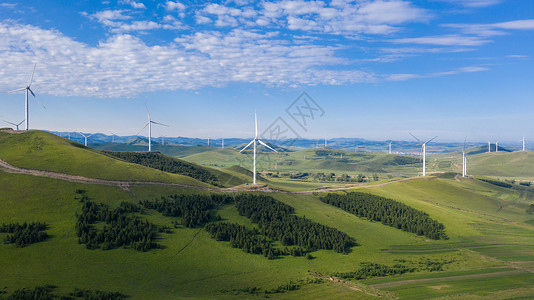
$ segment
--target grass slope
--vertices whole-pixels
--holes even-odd
[[[534,254],[531,249],[534,239],[534,226],[529,223],[534,217],[521,211],[527,203],[519,192],[471,179],[423,179],[393,183],[379,187],[367,187],[365,191],[388,197],[429,213],[431,217],[445,224],[450,241],[435,241],[360,218],[321,202],[316,195],[271,194],[277,199],[296,208],[296,214],[338,229],[357,239],[360,246],[354,247],[347,256],[326,250],[313,252],[314,260],[308,260],[303,257],[286,257],[270,261],[259,255],[252,255],[231,247],[228,242],[217,242],[201,229],[178,228],[158,241],[165,248],[144,253],[126,249],[90,251],[78,244],[74,231],[75,215],[82,205],[73,199],[74,191],[79,188],[86,189],[93,200],[116,207],[122,200],[134,203],[141,199],[149,199],[174,193],[196,193],[200,191],[167,187],[141,186],[131,187],[129,192],[113,187],[72,183],[23,175],[0,173],[0,221],[8,222],[40,221],[51,225],[47,232],[52,236],[47,240],[21,249],[8,245],[0,245],[0,264],[2,268],[2,283],[8,293],[20,288],[46,284],[56,285],[58,293],[66,293],[76,287],[80,288],[119,291],[136,299],[173,299],[189,297],[206,298],[251,298],[249,294],[238,295],[222,291],[252,287],[271,289],[289,282],[313,278],[308,271],[324,274],[353,271],[363,261],[392,264],[399,259],[415,261],[424,258],[455,261],[445,266],[446,273],[420,273],[391,277],[401,281],[397,286],[380,288],[406,299],[422,297],[427,293],[432,296],[487,296],[489,292],[526,296],[534,296],[534,275],[525,271],[509,277],[498,276],[490,277],[495,285],[485,287],[477,277],[462,281],[450,280],[450,276],[473,272],[483,274],[495,272],[495,268],[504,267],[514,270],[534,267]],[[363,283],[344,283],[329,282],[321,284],[310,284],[297,291],[274,295],[275,298],[307,298],[320,296],[350,299],[371,298],[372,290]],[[239,216],[234,206],[225,206],[219,212],[223,219],[253,227],[249,219]],[[144,217],[157,224],[171,226],[173,219],[149,211]],[[410,276],[421,278],[437,278],[438,281],[409,283]],[[371,284],[385,283],[392,278],[375,279]],[[433,287],[446,285],[452,288],[434,289]]]
[[[0,132],[0,158],[15,166],[30,169],[45,170],[94,178],[117,180],[131,180],[154,181],[180,183],[192,185],[205,186],[209,185],[189,177],[176,174],[172,174],[135,164],[128,163],[108,156],[80,144],[43,131],[30,131],[17,134],[13,134],[5,132]]]

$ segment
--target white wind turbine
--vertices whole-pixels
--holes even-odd
[[[15,90],[9,91],[6,93],[12,93],[25,90],[25,130],[29,130],[29,103],[28,99],[29,97],[29,93],[31,93],[34,98],[46,109],[46,108],[31,89],[31,86],[35,72],[36,67],[35,63],[33,72],[29,83],[26,87],[17,89]]]
[[[462,173],[462,177],[466,177],[467,175],[467,159],[465,151],[466,144],[466,140],[464,140],[464,145],[462,151],[462,169],[463,167]]]
[[[421,143],[422,147],[423,155],[423,176],[426,176],[426,145],[430,142],[436,138],[438,137],[436,136],[432,139],[425,141],[427,142],[423,142],[417,138],[417,137],[410,133],[417,141]]]
[[[147,110],[148,121],[145,125],[137,134],[138,136],[147,126],[149,127],[148,144],[149,148],[148,150],[150,153],[151,149],[151,126],[152,124],[156,124],[169,127],[169,125],[164,124],[153,121],[152,121],[147,107],[145,102],[146,112]]]
[[[495,148],[496,148],[495,152],[498,152],[499,151],[498,146],[498,141],[496,141],[495,144]]]
[[[81,132],[78,133],[81,134],[85,139],[84,145],[87,147],[87,144],[88,138],[96,134],[96,133],[90,135],[86,135]]]
[[[4,120],[4,122],[8,123],[12,125],[16,126],[16,130],[19,131],[19,126],[26,120],[24,120],[17,124]]]
[[[388,154],[392,154],[392,141],[390,141],[389,144],[389,150]]]
[[[489,140],[488,141],[488,153],[492,152],[491,151],[491,144]]]
[[[526,141],[524,136],[523,135],[522,142],[522,151],[526,151]]]
[[[255,113],[255,136],[253,140],[242,149],[239,153],[241,153],[247,148],[251,145],[253,144],[253,184],[256,185],[256,178],[257,170],[256,165],[257,147],[257,143],[259,143],[276,153],[280,155],[280,153],[262,141],[258,139],[258,132],[257,119],[256,110]]]

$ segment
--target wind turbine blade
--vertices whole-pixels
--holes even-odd
[[[420,141],[416,136],[411,133],[408,133],[413,137],[419,142],[422,144],[424,143]]]
[[[15,126],[20,126],[25,120],[26,119],[23,120],[19,123]]]
[[[280,153],[271,147],[267,145],[267,144],[260,140],[258,140],[259,143],[266,147],[274,152],[276,152],[277,154],[281,154]]]
[[[250,146],[255,140],[253,140],[248,144],[240,151],[238,152],[240,153]]]
[[[169,125],[163,124],[158,122],[152,121],[150,121],[151,123],[160,125],[170,127]]]
[[[257,114],[255,109],[255,138],[257,139],[258,135],[258,131],[257,118]]]
[[[466,146],[466,137],[464,140],[463,150],[465,150]]]
[[[34,77],[36,66],[36,64],[34,64],[34,67],[30,81],[28,85],[28,87],[30,87]]]
[[[5,92],[6,93],[12,93],[25,90],[27,88],[20,88],[18,89]]]
[[[12,125],[18,126],[17,125],[17,124],[11,122],[4,120],[3,121]],[[21,123],[18,124],[19,126],[20,124]]]
[[[439,136],[435,136],[435,137],[425,142],[425,144],[426,144],[437,138]]]
[[[86,137],[86,135],[81,132],[78,133],[80,134],[84,137]]]
[[[148,126],[150,122],[147,122],[145,125],[136,135],[138,135]]]
[[[28,86],[28,89],[37,101],[42,105],[45,110],[46,108],[44,105],[38,98],[30,88]]]
[[[148,119],[151,120],[147,105],[146,104],[145,102],[145,106],[147,113]]]
[[[96,133],[89,135],[88,138],[96,134]]]

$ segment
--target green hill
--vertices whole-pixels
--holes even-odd
[[[520,178],[533,180],[534,174],[534,153],[530,152],[517,151],[511,152],[500,151],[498,152],[486,152],[475,154],[470,154],[467,156],[468,160],[468,175],[474,175],[500,177]],[[442,154],[429,157],[429,168],[438,171],[450,171],[461,172],[461,152]]]
[[[210,186],[210,185],[190,177],[178,174],[173,174],[116,159],[80,144],[46,132],[38,131],[30,131],[16,134],[5,132],[0,132],[0,159],[18,167],[29,169],[44,170],[93,178],[116,180],[156,181],[188,184],[202,186]]]

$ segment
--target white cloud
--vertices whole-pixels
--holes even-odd
[[[525,20],[521,20],[511,21],[507,22],[497,23],[490,25],[496,28],[505,29],[526,30],[533,30],[534,28],[534,19],[529,19]]]
[[[502,0],[439,0],[462,6],[467,7],[474,8],[485,7],[495,5],[500,3],[504,1]]]
[[[34,85],[37,93],[64,96],[126,97],[149,91],[188,89],[196,89],[206,86],[223,86],[234,82],[259,83],[274,86],[292,86],[326,84],[330,85],[374,81],[375,77],[372,73],[356,70],[336,70],[332,67],[347,64],[346,60],[336,55],[337,47],[308,44],[290,44],[285,40],[277,38],[277,33],[260,33],[242,30],[234,30],[227,34],[215,32],[200,32],[178,38],[174,44],[148,46],[141,39],[125,34],[115,35],[95,46],[90,46],[73,40],[54,30],[46,30],[28,25],[12,25],[0,22],[0,66],[0,77],[5,79],[0,84],[0,90],[15,88],[27,81],[29,71],[22,67],[38,63]],[[141,28],[156,26],[144,23],[137,26]]]
[[[132,19],[131,18],[130,16],[123,15],[124,11],[125,10],[103,10],[105,11],[96,12],[95,14],[89,15],[90,18],[95,19],[100,23],[106,26],[111,27],[116,27],[120,25],[120,23],[116,21]]]
[[[391,41],[395,43],[416,44],[439,45],[442,46],[478,46],[486,44],[492,41],[484,39],[474,36],[464,36],[456,34],[451,35],[431,36],[412,38],[407,38],[395,39]]]
[[[121,2],[129,5],[136,9],[146,9],[146,7],[142,2],[138,2],[131,0],[122,0]]]
[[[183,4],[177,1],[167,1],[165,4],[165,9],[171,11],[182,11],[186,9],[186,6]]]
[[[255,26],[274,26],[283,27],[293,30],[319,32],[334,34],[352,34],[356,33],[373,34],[387,34],[400,30],[396,26],[410,22],[419,22],[427,20],[429,16],[428,11],[413,6],[409,1],[397,0],[385,0],[363,1],[355,3],[338,1],[329,5],[322,1],[284,0],[276,2],[263,1],[255,11],[252,7],[231,7],[221,4],[207,4],[196,16],[201,15],[206,18],[210,16],[216,16],[216,25],[236,27],[240,25]]]
[[[484,67],[474,66],[469,66],[465,67],[461,67],[457,69],[448,71],[432,73],[428,74],[391,74],[384,76],[384,79],[388,81],[403,81],[420,78],[431,78],[445,76],[456,75],[462,73],[472,73],[477,72],[488,71],[489,69]]]

